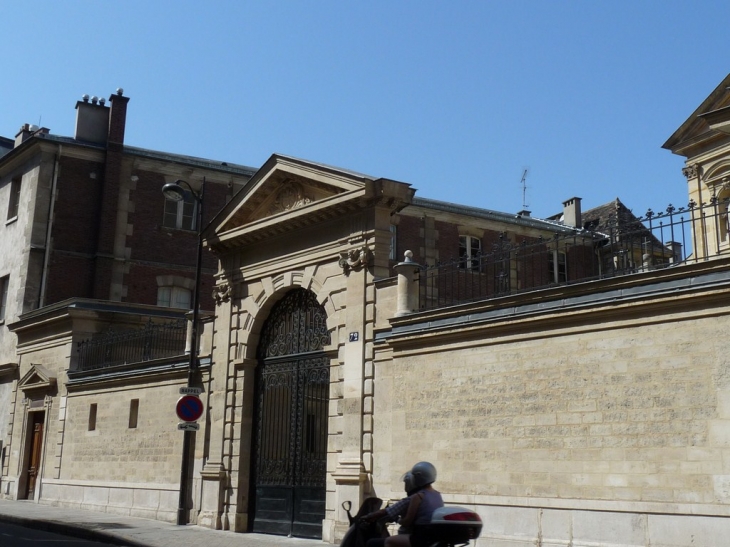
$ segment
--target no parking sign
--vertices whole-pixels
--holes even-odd
[[[201,418],[204,410],[202,401],[196,395],[184,395],[177,401],[176,408],[176,413],[179,419],[188,422],[194,422]]]

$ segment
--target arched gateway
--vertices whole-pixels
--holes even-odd
[[[329,388],[329,359],[322,349],[330,343],[325,312],[313,293],[303,288],[289,291],[274,307],[263,328],[258,349],[259,366],[257,370],[253,475],[253,519],[252,530],[256,532],[314,538],[320,538],[325,510],[325,493]]]

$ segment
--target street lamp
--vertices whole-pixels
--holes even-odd
[[[197,220],[196,224],[198,240],[195,279],[192,306],[192,321],[188,373],[187,386],[193,387],[195,373],[198,368],[197,356],[198,352],[198,324],[203,242],[202,235],[203,210],[205,187],[205,176],[202,181],[200,191],[196,192],[186,181],[180,180],[165,184],[162,188],[162,192],[166,198],[176,201],[184,201],[187,193],[182,185],[186,186],[196,203],[197,211]],[[187,496],[190,479],[189,474],[190,458],[193,445],[193,431],[185,430],[184,432],[181,468],[180,489],[177,517],[177,525],[187,525],[186,510]]]

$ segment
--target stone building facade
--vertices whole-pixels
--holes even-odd
[[[212,314],[205,317],[197,378],[206,411],[195,436],[190,494],[185,507],[190,521],[213,528],[321,538],[337,543],[348,526],[342,503],[374,495],[390,500],[402,498],[402,474],[417,460],[431,460],[440,471],[436,485],[447,502],[471,507],[483,516],[485,530],[476,545],[674,546],[722,545],[730,530],[730,384],[723,334],[730,325],[730,259],[723,244],[724,176],[730,155],[726,118],[730,95],[727,78],[664,146],[687,157],[688,195],[697,203],[687,211],[691,233],[679,246],[640,227],[641,247],[631,248],[626,224],[613,235],[603,227],[619,202],[592,211],[601,229],[588,229],[577,198],[566,200],[562,214],[546,220],[421,199],[409,185],[281,155],[271,156],[221,207],[204,232],[204,242],[219,264],[212,278]],[[34,427],[43,420],[46,437],[36,501],[172,520],[176,509],[182,444],[171,409],[185,378],[185,353],[85,369],[74,344],[119,323],[128,330],[147,322],[164,323],[181,312],[138,303],[81,298],[51,303],[18,315],[8,327],[17,338],[18,365],[3,368],[12,381],[8,438],[11,449],[0,487],[9,497],[21,497],[29,476],[21,463],[32,455]],[[149,294],[149,282],[139,284],[136,294]]]
[[[429,459],[440,469],[437,485],[448,502],[471,506],[485,518],[482,545],[718,545],[728,533],[727,368],[721,334],[728,320],[729,261],[718,247],[709,255],[695,241],[706,239],[722,217],[706,213],[714,206],[706,201],[686,243],[688,256],[680,258],[675,241],[649,241],[652,251],[630,257],[638,266],[607,277],[541,288],[511,284],[519,290],[469,302],[424,308],[423,269],[415,264],[446,259],[442,238],[484,237],[493,218],[453,218],[456,207],[411,197],[406,186],[275,155],[262,167],[247,188],[220,213],[207,234],[207,243],[221,259],[216,290],[223,295],[216,312],[213,373],[226,366],[211,396],[220,398],[219,414],[212,416],[212,438],[220,438],[208,477],[203,476],[201,522],[224,527],[279,532],[304,529],[297,512],[298,486],[315,475],[297,475],[298,457],[280,451],[282,475],[273,476],[259,464],[268,458],[267,398],[270,384],[296,391],[297,364],[308,352],[270,354],[270,318],[275,316],[282,340],[302,333],[293,328],[296,309],[287,298],[304,290],[317,304],[330,338],[316,348],[329,363],[329,390],[325,468],[317,467],[321,497],[301,499],[322,504],[324,541],[336,542],[347,526],[341,503],[374,495],[393,500],[402,496],[400,477],[416,460]],[[724,164],[729,141],[719,129],[703,126],[682,137],[690,142],[712,141],[713,161]],[[307,438],[308,407],[300,405],[284,429],[294,443]],[[412,251],[403,263],[386,262],[390,224],[399,234],[397,252]],[[276,486],[291,496],[281,508],[272,506]],[[509,232],[507,220],[500,218],[494,235]],[[656,263],[655,244],[667,252],[666,259]],[[582,217],[567,208],[562,219]],[[711,103],[725,105],[725,91]],[[519,266],[509,276],[521,280]],[[291,313],[282,317],[281,302]]]
[[[358,325],[360,310],[348,319],[346,308],[357,311],[361,298],[368,298],[366,324],[354,327],[361,353],[370,352],[375,318],[375,280],[395,295],[393,268],[402,249],[415,248],[416,259],[432,263],[454,259],[468,262],[494,241],[575,233],[578,228],[556,222],[415,198],[408,185],[276,155],[258,171],[232,164],[136,148],[124,144],[127,98],[119,91],[106,102],[89,97],[78,102],[75,137],[60,137],[44,129],[25,125],[0,159],[0,210],[8,210],[3,239],[5,253],[0,271],[4,294],[0,372],[1,434],[0,491],[1,496],[169,520],[179,511],[181,435],[173,409],[189,368],[184,342],[173,326],[187,313],[194,284],[195,230],[192,207],[167,202],[160,191],[163,184],[182,178],[198,190],[205,180],[205,220],[224,207],[215,224],[236,235],[234,249],[241,249],[240,231],[245,232],[246,252],[263,258],[265,275],[245,273],[259,284],[241,289],[240,271],[227,283],[214,253],[204,252],[201,305],[204,310],[220,309],[203,323],[198,384],[204,392],[210,428],[197,435],[185,519],[206,525],[244,531],[251,528],[248,467],[251,431],[232,433],[218,418],[234,411],[255,414],[230,387],[243,379],[242,358],[249,365],[258,358],[255,338],[236,344],[234,366],[227,361],[226,322],[253,321],[240,311],[220,313],[243,290],[267,291],[273,282],[275,293],[259,305],[268,313],[288,289],[299,287],[299,273],[281,285],[282,260],[295,265],[304,252],[309,290],[321,283],[330,296],[316,290],[328,322],[341,321],[341,331],[333,338],[330,328],[321,347],[335,375],[343,363],[341,338],[348,325]],[[240,261],[209,227],[207,247],[239,265]],[[377,307],[380,322],[394,313],[394,299],[383,297]],[[317,522],[304,525],[303,534],[320,536],[325,505]],[[362,470],[344,463],[340,474],[350,483]],[[160,350],[159,333],[172,337],[177,351]],[[330,438],[309,432],[309,444]],[[263,328],[267,315],[258,313],[255,329]],[[325,431],[322,417],[313,416],[320,431]],[[146,339],[145,353],[134,353]],[[254,389],[251,377],[244,389]]]

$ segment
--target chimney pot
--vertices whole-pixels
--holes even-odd
[[[77,112],[76,117],[75,139],[81,141],[94,143],[102,145],[106,143],[109,120],[109,108],[103,105],[98,104],[98,97],[92,96],[91,102],[85,101],[78,101],[76,105]]]

